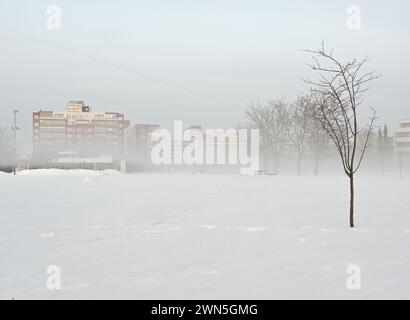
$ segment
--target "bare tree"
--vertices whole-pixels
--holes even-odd
[[[311,131],[312,121],[308,111],[311,109],[311,101],[310,96],[306,95],[300,95],[297,99],[290,107],[289,114],[289,122],[287,127],[288,137],[289,140],[294,147],[296,151],[297,159],[297,175],[301,175],[301,162],[310,141],[311,137],[312,129]]]
[[[264,104],[250,104],[245,113],[248,120],[251,126],[260,130],[260,139],[263,150],[271,150],[274,156],[274,169],[277,174],[279,159],[285,136],[288,116],[287,111],[287,104],[282,100],[271,100]]]
[[[319,73],[319,80],[304,80],[308,83],[313,86],[312,90],[322,97],[317,105],[318,111],[316,115],[327,135],[333,142],[340,156],[344,171],[349,179],[350,191],[350,204],[349,221],[350,227],[354,228],[354,177],[360,166],[369,143],[369,139],[376,116],[376,112],[373,108],[371,114],[363,144],[360,146],[358,141],[363,131],[359,128],[358,109],[363,100],[363,95],[369,88],[369,83],[379,77],[373,72],[362,72],[362,68],[368,60],[367,57],[361,60],[354,59],[347,62],[342,62],[334,57],[333,50],[327,52],[322,43],[322,48],[316,51],[304,50],[312,55],[313,63],[309,65],[312,70]]]
[[[310,101],[310,107],[308,113],[310,120],[310,138],[309,150],[312,152],[314,160],[314,166],[313,171],[314,175],[319,175],[319,165],[321,156],[325,150],[329,143],[329,139],[326,133],[323,128],[320,120],[319,115],[320,110],[317,106],[320,100],[320,96],[312,92],[309,97]]]
[[[311,130],[312,130],[311,139],[311,143],[310,148],[313,154],[314,160],[313,175],[319,175],[319,169],[320,159],[323,153],[327,148],[329,143],[329,139],[322,127],[320,123],[315,116],[312,121],[312,125]]]

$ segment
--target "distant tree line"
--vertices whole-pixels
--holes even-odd
[[[274,173],[280,172],[280,161],[284,153],[293,153],[296,157],[296,172],[299,176],[302,173],[301,164],[306,153],[312,154],[314,159],[314,164],[313,173],[318,175],[320,157],[324,150],[329,146],[329,142],[324,131],[314,115],[315,110],[314,105],[316,103],[314,95],[310,94],[300,95],[294,102],[289,103],[282,99],[268,101],[265,103],[251,103],[246,110],[246,117],[251,128],[259,128],[262,154],[262,168],[268,167],[266,162],[272,154],[274,165]]]

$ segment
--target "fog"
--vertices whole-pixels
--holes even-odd
[[[244,123],[244,111],[249,101],[263,101],[273,98],[283,98],[290,101],[309,88],[299,78],[310,75],[305,63],[310,58],[299,49],[317,49],[323,38],[342,60],[368,55],[370,59],[369,68],[376,70],[384,76],[375,83],[364,104],[371,105],[379,111],[379,125],[387,124],[392,130],[400,119],[410,117],[407,95],[410,63],[409,22],[407,18],[410,6],[406,1],[355,1],[361,10],[361,30],[349,30],[346,26],[350,1],[251,1],[208,1],[204,2],[180,1],[89,1],[85,2],[75,1],[14,1],[2,0],[0,4],[0,87],[0,127],[11,126],[13,108],[19,109],[19,147],[28,151],[31,147],[31,113],[40,109],[62,110],[69,99],[83,99],[96,110],[121,112],[133,123],[150,123],[168,127],[176,120],[181,120],[188,125],[199,125],[210,128],[228,128]],[[46,24],[50,16],[46,9],[55,4],[61,11],[61,29],[48,29]]]

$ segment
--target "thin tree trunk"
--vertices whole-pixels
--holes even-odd
[[[298,176],[301,175],[301,157],[298,153],[297,162],[297,174]]]
[[[317,152],[315,152],[314,161],[314,175],[318,175],[319,173],[319,153]]]
[[[275,174],[278,174],[279,158],[279,152],[275,150],[273,154],[274,156],[274,170]]]
[[[350,186],[350,227],[353,228],[354,228],[354,177],[352,173],[349,178]]]
[[[321,152],[321,146],[320,139],[317,135],[314,140],[314,175],[319,175],[319,164]]]
[[[263,166],[262,170],[265,170],[266,172],[267,168],[268,159],[269,155],[268,150],[267,148],[264,148],[262,153],[263,155]]]

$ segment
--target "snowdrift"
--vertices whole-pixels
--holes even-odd
[[[32,170],[23,170],[18,172],[17,175],[22,176],[79,176],[105,176],[118,175],[122,174],[119,171],[110,169],[98,171],[96,170],[74,169],[67,170],[59,169],[36,169]]]

